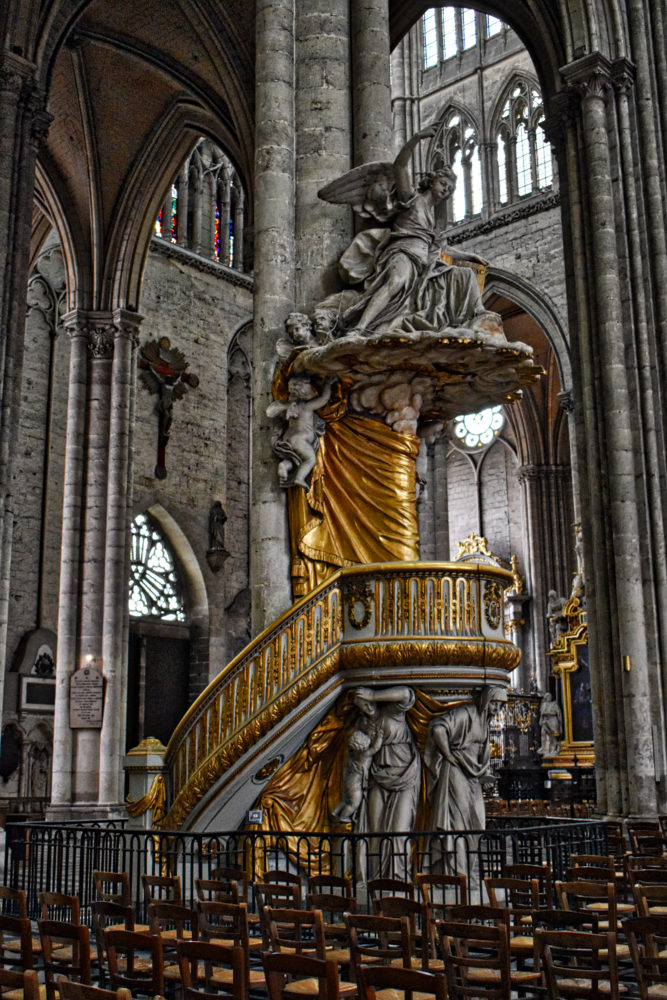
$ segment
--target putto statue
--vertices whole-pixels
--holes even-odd
[[[287,421],[287,425],[280,435],[276,436],[272,443],[273,450],[281,459],[278,470],[280,486],[286,487],[298,485],[308,489],[309,485],[307,479],[315,464],[319,437],[324,433],[325,428],[323,420],[317,416],[317,410],[328,402],[331,394],[332,380],[327,378],[322,394],[313,396],[314,390],[308,377],[294,377],[289,380],[289,399],[287,403],[275,401],[268,406],[267,413],[268,417],[283,416]]]
[[[339,271],[346,283],[359,291],[331,296],[317,307],[321,311],[340,310],[335,335],[362,337],[378,334],[395,333],[418,335],[427,332],[441,332],[462,327],[504,338],[500,317],[484,308],[474,269],[443,260],[442,253],[455,256],[445,245],[436,223],[436,206],[451,195],[456,185],[455,173],[447,167],[424,174],[416,188],[412,184],[409,169],[412,152],[419,142],[434,135],[435,126],[430,126],[409,139],[393,163],[368,163],[354,169],[321,190],[318,196],[329,202],[351,204],[359,215],[391,223],[391,228],[367,229],[358,234],[339,260]],[[477,254],[456,255],[470,263],[487,264]]]

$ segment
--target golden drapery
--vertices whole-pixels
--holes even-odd
[[[408,561],[419,559],[419,542],[416,506],[416,460],[420,443],[416,436],[396,433],[382,422],[361,417],[345,416],[327,423],[326,431],[321,440],[308,494],[298,487],[289,489],[288,505],[292,555],[293,597],[303,596],[328,577],[337,567],[390,561]]]
[[[349,737],[355,726],[359,713],[353,702],[354,691],[341,695],[334,707],[311,732],[302,747],[271,778],[254,806],[263,810],[262,830],[287,834],[300,831],[332,832],[331,812],[341,800],[343,772]],[[415,737],[422,762],[422,776],[415,830],[429,829],[430,809],[427,799],[423,758],[429,722],[463,700],[458,696],[450,703],[444,704],[416,688],[414,706],[407,711],[407,721]],[[320,862],[314,840],[308,849],[308,838],[288,838],[287,845],[294,858],[306,868],[310,857]]]
[[[167,799],[164,775],[157,773],[147,793],[138,800],[127,799],[125,804],[129,815],[134,818],[144,814],[148,809],[152,809],[152,825],[156,827],[167,813],[166,803]]]

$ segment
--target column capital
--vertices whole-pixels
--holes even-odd
[[[560,73],[568,85],[580,93],[583,99],[592,98],[603,99],[612,86],[612,63],[605,56],[598,52],[594,52],[560,68]]]
[[[580,96],[573,88],[566,88],[553,96],[549,102],[548,113],[542,122],[541,126],[549,142],[556,147],[562,145],[569,128],[576,123],[580,112]]]
[[[636,65],[627,59],[622,58],[614,61],[611,68],[612,76],[612,84],[617,93],[627,94],[634,88],[636,75]]]
[[[96,360],[103,360],[112,357],[115,326],[115,319],[113,314],[109,312],[90,312],[83,310],[75,309],[65,314],[62,319],[63,328],[71,339],[82,338],[86,340],[92,357]]]
[[[562,410],[569,415],[574,413],[575,408],[573,390],[571,389],[565,389],[558,394],[559,404]]]
[[[114,324],[114,335],[116,339],[124,338],[130,340],[133,346],[137,347],[139,340],[139,330],[140,326],[143,321],[143,317],[140,313],[123,309],[116,309],[113,314]]]

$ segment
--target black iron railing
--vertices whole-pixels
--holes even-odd
[[[27,891],[30,917],[38,916],[38,894],[46,889],[79,896],[83,918],[88,919],[90,902],[95,898],[93,871],[128,872],[132,896],[141,919],[145,919],[141,874],[180,875],[185,903],[192,906],[195,896],[195,878],[207,878],[216,866],[243,866],[251,883],[268,869],[288,867],[304,876],[329,872],[349,875],[360,904],[365,905],[367,880],[382,874],[411,879],[417,872],[464,872],[468,877],[472,902],[483,902],[483,877],[500,873],[504,863],[549,861],[556,879],[563,877],[571,853],[602,854],[607,853],[606,824],[595,821],[555,821],[536,819],[528,826],[504,826],[477,833],[429,833],[381,836],[346,834],[243,832],[202,833],[128,830],[114,824],[70,824],[24,823],[8,824],[5,863],[5,884]],[[250,891],[249,905],[255,905]]]

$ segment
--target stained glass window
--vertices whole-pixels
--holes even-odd
[[[519,195],[526,195],[532,190],[531,163],[530,148],[528,134],[525,124],[522,122],[517,126],[516,139],[516,159],[517,181],[517,188]]]
[[[129,612],[132,617],[155,618],[165,621],[185,621],[185,607],[173,556],[165,540],[152,521],[143,513],[136,517],[131,526],[131,568],[129,586]]]
[[[553,182],[553,165],[551,147],[550,143],[546,139],[545,135],[540,123],[538,122],[535,134],[535,146],[537,170],[538,184],[539,188],[546,188],[551,186]]]
[[[436,10],[432,8],[427,10],[423,17],[423,35],[424,67],[428,68],[437,64],[438,60],[437,29]]]
[[[501,33],[503,28],[503,23],[499,18],[486,14],[486,21],[487,37],[492,37]]]
[[[498,194],[500,203],[505,204],[508,200],[507,169],[507,157],[506,142],[504,136],[500,135],[498,139],[497,155],[498,169],[498,177],[499,183]]]
[[[467,414],[456,416],[453,422],[453,440],[457,447],[467,451],[478,451],[490,445],[498,436],[504,424],[504,417],[501,404],[472,414]]]

